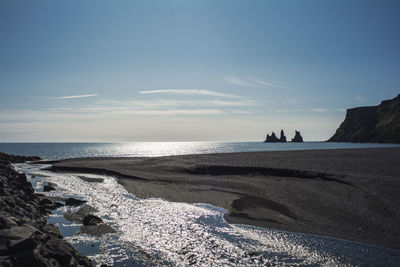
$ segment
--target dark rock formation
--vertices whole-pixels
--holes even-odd
[[[83,223],[83,219],[92,212],[98,211],[96,209],[89,205],[83,205],[79,210],[74,213],[64,213],[64,218],[72,222]]]
[[[283,130],[281,130],[280,134],[280,138],[278,139],[273,131],[271,135],[269,135],[267,134],[266,140],[263,142],[268,143],[285,142],[287,142],[287,140]],[[303,139],[300,133],[301,132],[296,131],[296,135],[295,136],[292,140],[292,142],[303,142]]]
[[[360,107],[349,109],[347,111],[345,119],[336,132],[327,142],[354,142],[389,143],[400,143],[400,94],[391,100],[382,101],[379,106]]]
[[[100,237],[106,234],[110,233],[114,233],[117,231],[107,224],[103,223],[102,219],[89,213],[97,211],[96,209],[89,205],[83,205],[79,210],[74,213],[65,213],[64,218],[72,222],[82,223],[83,224],[77,234],[86,234],[95,236]]]
[[[83,220],[83,225],[97,225],[103,222],[102,219],[94,215],[90,214],[89,214],[85,216]]]
[[[101,223],[102,224],[94,225],[86,225],[82,226],[77,234],[86,234],[95,236],[100,237],[106,234],[112,233],[116,233],[116,230],[107,224]]]
[[[267,143],[275,142],[279,142],[279,140],[276,136],[274,132],[273,131],[271,135],[269,135],[267,134],[266,140],[263,142],[269,142]]]
[[[47,224],[44,216],[54,208],[60,204],[34,193],[32,186],[27,180],[25,174],[19,174],[9,163],[16,162],[20,163],[25,161],[40,160],[36,157],[26,157],[7,155],[0,152],[0,266],[92,266],[90,260],[80,254],[64,240],[55,226]]]
[[[87,201],[75,199],[76,198],[68,198],[67,200],[66,198],[65,204],[68,206],[79,206],[87,202]]]
[[[41,159],[40,157],[30,156],[23,156],[11,155],[0,152],[0,161],[2,165],[3,166],[8,164],[9,163],[23,163],[29,161],[37,161]]]
[[[286,136],[284,134],[283,130],[281,130],[280,137],[279,139],[278,139],[273,131],[271,135],[269,135],[267,134],[266,140],[264,142],[270,143],[279,142],[286,142]]]
[[[285,137],[284,132],[282,128],[280,135],[279,143],[280,142],[287,142],[286,135]]]
[[[56,190],[55,187],[49,185],[45,185],[43,188],[43,191],[46,192],[52,191]]]
[[[294,139],[293,137],[291,141],[294,142],[303,142],[303,139],[299,131],[295,131],[295,134]]]

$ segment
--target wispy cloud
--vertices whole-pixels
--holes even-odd
[[[161,90],[147,90],[139,91],[140,94],[171,94],[192,95],[213,96],[219,97],[230,98],[242,98],[242,97],[235,95],[222,93],[214,91],[207,90],[201,89],[163,89]]]
[[[277,82],[268,81],[252,77],[242,78],[244,77],[231,76],[227,76],[223,78],[226,83],[238,86],[253,87],[253,88],[258,87],[258,88],[263,87],[272,87],[276,88],[289,89],[289,88]]]
[[[237,114],[251,114],[254,112],[239,110],[233,110],[232,113]]]
[[[319,113],[327,112],[328,110],[325,108],[313,108],[315,109],[311,109],[311,111]]]
[[[238,106],[236,107],[253,106],[260,104],[255,101],[250,99],[220,100],[193,100],[163,99],[158,99],[154,100],[100,100],[96,102],[97,106],[87,107],[91,109],[117,108],[125,107],[127,108],[134,107],[137,109],[158,109],[163,108],[192,107],[231,107]]]
[[[250,81],[233,76],[228,76],[224,78],[225,82],[226,82],[230,84],[238,86],[253,87],[257,87],[256,84],[255,84]]]
[[[134,110],[127,113],[129,113],[133,115],[212,115],[221,114],[225,113],[225,112],[221,110],[211,109],[193,109],[195,110],[189,109],[175,109],[171,110]]]
[[[267,81],[259,79],[254,78],[250,78],[247,80],[251,80],[250,81],[259,85],[261,85],[269,87],[273,87],[285,89],[289,89],[288,88],[276,82]]]
[[[70,99],[81,98],[94,97],[99,95],[97,94],[87,94],[83,95],[79,95],[63,96],[58,97],[55,99]]]

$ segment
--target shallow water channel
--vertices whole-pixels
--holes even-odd
[[[48,217],[48,222],[56,225],[67,241],[96,264],[106,264],[116,266],[183,266],[190,265],[213,266],[241,266],[245,265],[256,266],[274,265],[283,266],[330,266],[334,265],[345,266],[375,265],[386,266],[398,266],[400,259],[400,251],[361,243],[326,237],[281,231],[242,225],[230,225],[223,220],[224,209],[205,204],[194,204],[170,202],[160,199],[139,199],[125,190],[114,177],[97,175],[58,173],[42,170],[47,165],[14,164],[17,170],[25,173],[36,191],[51,197],[67,198],[72,197],[84,200],[98,211],[93,213],[115,229],[116,233],[108,234],[98,237],[79,233],[80,224],[70,222],[64,218],[63,213],[77,211],[79,207],[61,207]],[[43,192],[43,188],[48,182],[57,184],[56,191]],[[95,183],[89,179],[96,178]],[[79,178],[84,175],[85,179]]]

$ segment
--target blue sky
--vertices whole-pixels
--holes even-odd
[[[300,130],[306,140],[327,140],[345,117],[345,109],[358,106],[375,105],[400,93],[400,1],[341,0],[335,1],[267,1],[166,1],[101,1],[60,1],[17,1],[5,0],[0,2],[0,142],[69,141],[236,141],[263,140],[267,132],[285,130],[288,137],[292,138],[295,129]]]

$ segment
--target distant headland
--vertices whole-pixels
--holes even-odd
[[[348,142],[371,143],[400,143],[400,93],[398,96],[390,100],[382,101],[380,105],[376,106],[358,107],[347,110],[345,119],[336,132],[327,142]]]
[[[285,135],[283,129],[282,129],[280,133],[280,138],[277,138],[274,132],[270,135],[267,134],[266,139],[264,142],[265,143],[272,143],[283,142],[287,142],[286,136]],[[291,139],[291,142],[303,142],[303,139],[299,131],[295,131],[295,135],[294,138]]]

